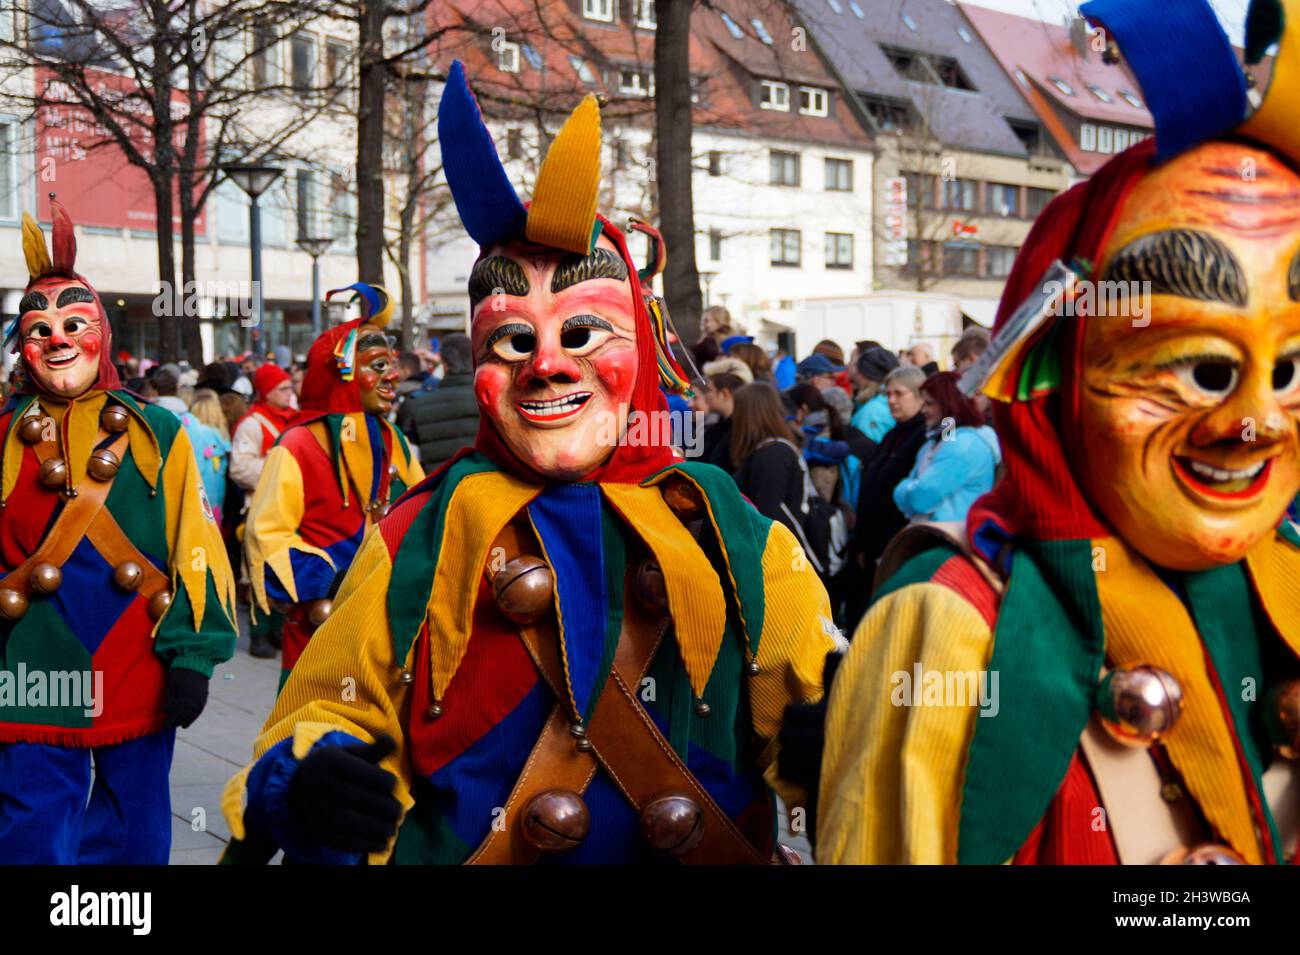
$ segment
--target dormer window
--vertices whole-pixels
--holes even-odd
[[[773,45],[774,41],[767,29],[760,18],[754,17],[750,21],[755,30],[757,35],[762,42],[768,45]]]
[[[1142,102],[1136,94],[1129,90],[1124,89],[1119,91],[1119,94],[1128,104],[1137,109],[1143,109],[1144,107]]]
[[[519,73],[520,55],[520,48],[519,44],[502,40],[497,51],[497,66],[502,72],[513,73]]]
[[[720,16],[726,27],[734,39],[739,40],[744,38],[743,32],[736,22],[725,12],[720,12]]]
[[[654,79],[652,73],[632,70],[621,70],[620,75],[620,92],[634,96],[654,96]]]
[[[614,22],[614,0],[582,0],[582,10],[584,18],[604,22]]]
[[[1074,96],[1075,92],[1072,86],[1059,76],[1055,75],[1050,75],[1048,79],[1062,94],[1069,96]]]
[[[828,116],[828,94],[826,90],[821,88],[802,86],[799,90],[799,112],[804,115],[817,116]]]
[[[655,29],[657,25],[657,20],[655,0],[634,0],[636,13],[636,26],[643,29]]]
[[[761,83],[760,107],[764,109],[782,111],[789,111],[789,86],[785,83],[763,79]]]
[[[1099,99],[1102,103],[1110,104],[1114,102],[1113,97],[1098,85],[1090,83],[1086,85],[1091,93]]]

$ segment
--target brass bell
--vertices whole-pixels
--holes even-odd
[[[658,614],[666,614],[668,610],[668,599],[666,583],[659,563],[652,557],[647,557],[638,565],[633,581],[633,591],[638,600],[647,611]]]
[[[1131,747],[1148,747],[1170,732],[1177,722],[1182,710],[1182,690],[1176,679],[1165,671],[1151,665],[1139,665],[1128,668],[1117,668],[1108,673],[1098,686],[1096,693],[1096,705],[1101,726],[1117,741]]]
[[[1266,731],[1278,755],[1288,760],[1300,759],[1300,680],[1291,680],[1270,689],[1265,695],[1263,717]]]
[[[390,464],[388,468],[388,476],[390,480],[394,480],[399,477],[399,473],[395,464]]]
[[[427,709],[426,716],[430,719],[436,719],[442,716],[444,711],[440,702],[434,700]]]
[[[62,581],[62,574],[60,568],[51,563],[43,562],[32,567],[30,579],[32,587],[43,594],[52,594],[57,591]]]
[[[329,616],[332,610],[332,601],[327,598],[324,598],[312,601],[307,604],[307,618],[309,623],[314,627],[318,627],[322,625]]]
[[[130,415],[126,408],[118,404],[108,404],[101,413],[100,422],[105,431],[112,433],[122,433],[128,426]]]
[[[748,676],[753,677],[757,676],[761,672],[759,666],[756,661],[751,660],[746,664],[745,671]]]
[[[702,809],[696,800],[682,792],[667,791],[654,795],[642,810],[639,817],[642,834],[650,845],[658,852],[676,858],[684,856],[698,846],[704,835],[704,817]]]
[[[411,671],[404,668],[399,674],[399,682],[404,685],[408,685],[414,682],[414,677]]]
[[[156,621],[160,619],[170,607],[173,597],[172,592],[168,589],[164,589],[156,594],[150,599],[147,609],[151,618]]]
[[[1160,862],[1164,865],[1246,865],[1246,861],[1238,852],[1223,844],[1205,843],[1189,849],[1183,848],[1177,849],[1165,856]]]
[[[41,463],[39,474],[39,479],[45,487],[53,489],[62,488],[65,484],[67,476],[67,468],[65,462],[58,458],[50,458]]]
[[[99,448],[92,453],[87,463],[87,473],[97,480],[104,481],[112,479],[120,469],[120,461],[117,455],[111,450],[107,448]]]
[[[665,481],[661,487],[661,492],[665,502],[678,518],[684,521],[690,521],[703,517],[706,511],[705,503],[698,487],[687,479],[670,479]]]
[[[11,589],[0,589],[0,615],[11,621],[15,621],[21,618],[26,612],[28,608],[28,599],[26,595],[19,591]]]
[[[702,699],[698,699],[694,705],[694,710],[697,716],[704,717],[708,715],[711,711],[710,706]]]
[[[140,565],[133,561],[124,561],[114,569],[113,579],[116,586],[122,590],[130,592],[137,590],[143,581],[144,574]]]
[[[1118,45],[1113,41],[1109,41],[1101,56],[1102,62],[1108,65],[1116,65],[1121,61],[1121,57]]]
[[[495,575],[492,582],[495,600],[502,613],[512,621],[525,625],[533,623],[547,613],[553,603],[554,579],[551,569],[542,558],[531,555],[524,555],[507,562]]]
[[[542,852],[555,853],[573,850],[587,837],[590,825],[589,811],[581,796],[570,789],[553,788],[534,795],[521,810],[520,823],[523,836],[528,843]]]
[[[20,440],[28,444],[35,444],[42,440],[44,429],[43,419],[37,415],[30,415],[23,419],[18,428]]]

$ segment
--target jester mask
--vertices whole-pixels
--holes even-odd
[[[358,413],[383,416],[391,412],[396,396],[395,386],[398,376],[392,342],[385,330],[392,316],[393,304],[383,287],[357,284],[327,292],[326,299],[345,292],[352,292],[362,311],[362,316],[330,329],[317,338],[309,350],[300,398],[300,407],[304,417],[313,417],[325,413]]]
[[[628,423],[633,415],[667,414],[660,386],[679,391],[686,388],[679,371],[667,356],[665,319],[659,302],[644,286],[662,266],[658,236],[649,228],[656,261],[638,272],[620,231],[595,211],[600,167],[600,113],[594,98],[589,96],[575,109],[553,141],[539,173],[533,200],[525,207],[509,182],[458,61],[452,66],[439,111],[439,134],[447,179],[466,229],[481,249],[469,279],[475,393],[483,419],[476,447],[515,474],[530,480],[602,480],[639,478],[672,460],[666,441],[630,446]]]
[[[49,253],[39,225],[24,212],[22,230],[24,251],[30,279],[19,305],[19,317],[9,333],[22,360],[19,389],[36,392],[55,399],[74,399],[97,387],[108,389],[120,387],[116,371],[109,359],[111,330],[97,293],[75,270],[76,245],[73,225],[62,205],[52,201],[53,235],[53,258]]]

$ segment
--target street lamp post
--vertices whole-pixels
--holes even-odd
[[[253,311],[251,327],[261,329],[263,320],[262,269],[261,264],[261,226],[258,199],[275,181],[283,173],[280,168],[258,164],[235,163],[223,165],[222,169],[250,198],[250,247]],[[246,350],[249,342],[246,336],[245,345]]]
[[[313,339],[319,336],[322,330],[321,311],[319,259],[328,249],[333,240],[327,237],[301,237],[296,241],[299,248],[308,253],[312,259],[312,307],[311,318]]]

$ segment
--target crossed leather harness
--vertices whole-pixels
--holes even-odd
[[[504,824],[493,829],[465,864],[527,864],[536,861],[544,851],[528,838],[528,827],[537,825],[538,801],[558,793],[568,797],[583,794],[600,767],[641,815],[643,828],[655,825],[644,810],[657,800],[677,800],[676,811],[693,804],[700,817],[684,852],[670,853],[687,864],[770,864],[770,860],[746,838],[679,758],[635,693],[671,624],[670,617],[650,614],[631,593],[630,582],[625,582],[623,625],[611,672],[590,719],[580,726],[567,708],[568,695],[553,612],[533,624],[519,626],[520,638],[557,701],[504,807]],[[539,547],[526,525],[508,524],[492,545],[508,554],[536,554]]]
[[[117,570],[130,565],[138,569],[138,574],[125,575],[131,585],[124,588],[138,591],[148,602],[150,614],[156,621],[170,604],[170,581],[128,538],[104,506],[116,476],[115,472],[107,478],[83,480],[73,496],[67,497],[59,514],[39,546],[17,567],[0,580],[0,594],[7,591],[21,595],[24,599],[16,604],[6,600],[4,606],[21,608],[16,616],[11,616],[12,610],[4,615],[15,620],[26,610],[25,598],[34,591],[50,586],[50,581],[33,580],[33,572],[43,565],[60,569],[83,539],[88,539],[102,557]],[[129,445],[128,435],[124,430],[106,447],[120,463]],[[56,457],[51,443],[42,441],[31,446],[41,464]],[[101,427],[96,440],[96,448],[109,436]],[[55,590],[59,584],[57,576],[52,584]]]

